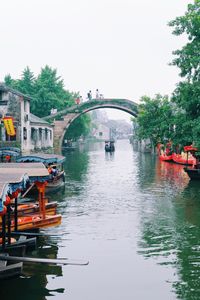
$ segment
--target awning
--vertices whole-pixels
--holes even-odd
[[[28,175],[24,173],[22,172],[24,171],[19,170],[19,172],[13,173],[10,172],[10,170],[15,171],[11,169],[9,169],[5,170],[4,168],[0,168],[0,211],[4,210],[3,209],[3,204],[6,199],[6,195],[11,194],[18,190],[18,189],[23,190],[26,188],[26,184],[29,179]]]
[[[49,178],[49,173],[47,169],[43,163],[1,163],[0,166],[0,173],[5,174],[10,176],[13,174],[19,174],[24,173],[22,174],[27,174],[31,183],[38,181],[40,182],[44,182],[48,180]]]
[[[63,163],[65,160],[66,159],[65,156],[64,156],[53,154],[38,153],[36,154],[32,154],[24,156],[19,157],[16,161],[19,162],[41,162],[45,164],[59,163]]]

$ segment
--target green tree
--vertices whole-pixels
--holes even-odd
[[[178,36],[184,34],[188,37],[188,42],[180,49],[173,52],[176,57],[173,61],[172,64],[180,68],[180,76],[185,78],[185,80],[178,83],[171,100],[180,108],[180,112],[177,114],[175,122],[176,130],[176,135],[174,138],[181,141],[180,132],[182,135],[182,143],[185,143],[186,138],[195,143],[195,145],[200,147],[200,130],[199,126],[200,104],[200,0],[195,0],[193,4],[189,4],[185,15],[177,18],[168,24],[173,27],[173,34]]]
[[[4,83],[8,86],[14,89],[18,89],[18,84],[19,80],[14,80],[11,76],[10,74],[9,74],[5,76],[4,79]]]
[[[18,82],[18,89],[23,93],[27,95],[34,96],[35,96],[35,79],[34,74],[30,69],[28,66],[23,70],[21,78]]]
[[[145,96],[141,98],[141,103],[139,106],[139,111],[137,120],[138,126],[136,133],[139,139],[145,139],[149,138],[155,147],[158,142],[163,142],[171,138],[173,131],[173,126],[172,128],[173,120],[173,112],[172,106],[167,96],[156,95],[152,100],[150,97]]]
[[[31,112],[39,117],[43,117],[49,115],[52,108],[56,109],[59,111],[71,106],[75,104],[74,99],[79,96],[79,93],[70,92],[64,88],[64,83],[60,76],[57,75],[57,70],[52,68],[48,66],[45,66],[37,77],[35,77],[33,72],[31,71],[29,67],[26,67],[22,73],[21,78],[16,80],[12,78],[10,74],[6,75],[4,79],[5,84],[10,87],[30,96],[31,96]],[[76,138],[82,135],[86,135],[88,133],[90,124],[90,117],[85,115],[74,122],[70,131],[71,133],[71,138]]]
[[[58,111],[63,109],[67,106],[70,106],[74,104],[75,93],[71,93],[65,90],[63,81],[60,76],[57,76],[57,70],[53,69],[48,66],[41,69],[41,73],[39,75],[36,79],[35,84],[35,90],[36,92],[32,104],[31,111],[40,117],[43,117],[49,115],[52,108],[57,108]]]
[[[200,58],[199,60],[200,52],[200,0],[195,0],[193,4],[188,4],[188,9],[184,16],[178,17],[170,22],[169,21],[169,26],[174,27],[173,34],[179,36],[183,34],[186,34],[188,38],[188,43],[179,50],[173,52],[177,57],[173,60],[172,64],[177,66],[181,69],[180,77],[185,77],[189,80],[200,80]]]

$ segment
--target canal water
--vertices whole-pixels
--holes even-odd
[[[89,260],[89,266],[59,266],[25,265],[23,274],[20,278],[7,281],[1,281],[0,299],[39,300],[49,299],[88,300],[131,300],[135,299],[142,300],[152,299],[157,300],[171,300],[175,299],[194,300],[200,299],[200,287],[199,283],[200,271],[200,186],[198,182],[190,182],[182,166],[160,161],[149,154],[142,154],[134,151],[130,142],[117,140],[115,153],[105,153],[103,144],[99,143],[88,145],[83,145],[75,151],[65,153],[66,157],[65,167],[66,175],[65,189],[50,196],[52,200],[58,201],[59,205],[58,211],[62,214],[62,224],[58,227],[45,230],[49,233],[60,235],[40,240],[37,251],[33,252],[34,256],[51,258],[64,257],[85,261]]]

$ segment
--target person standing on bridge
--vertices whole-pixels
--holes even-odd
[[[99,91],[100,90],[96,89],[96,99],[99,99]]]
[[[92,100],[92,94],[91,90],[90,90],[87,95],[87,97],[89,101]]]
[[[77,97],[75,101],[78,106],[80,103],[80,97]]]

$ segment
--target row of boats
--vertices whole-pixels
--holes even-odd
[[[185,146],[184,148],[184,152],[180,154],[175,153],[167,152],[160,151],[159,156],[160,160],[168,162],[173,162],[178,164],[185,165],[184,170],[188,175],[191,179],[200,179],[200,157],[198,148],[191,146]]]
[[[25,156],[21,156],[17,149],[2,148],[0,151],[1,156],[0,171],[0,279],[9,278],[21,274],[23,263],[29,262],[38,263],[61,264],[70,264],[70,261],[66,259],[58,260],[57,259],[51,260],[39,258],[26,257],[26,252],[35,247],[38,237],[46,235],[39,232],[41,228],[46,228],[59,225],[61,222],[61,215],[57,213],[57,202],[50,202],[46,195],[56,190],[64,185],[65,177],[63,167],[64,157],[60,155],[48,154],[34,154]],[[34,195],[34,201],[30,202],[24,201],[26,196],[30,194]],[[84,265],[89,262],[79,262],[78,265]]]

